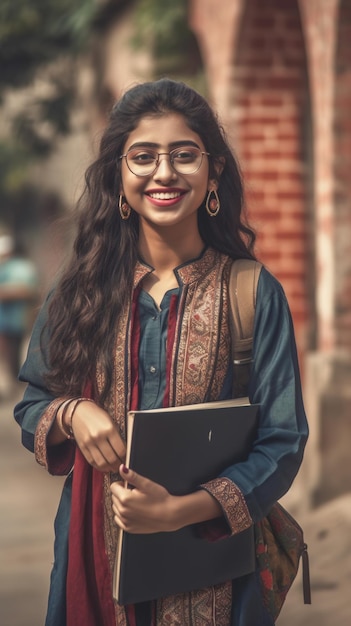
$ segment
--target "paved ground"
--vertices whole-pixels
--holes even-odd
[[[63,481],[47,475],[34,461],[33,456],[20,445],[20,431],[12,417],[13,401],[0,403],[0,473],[1,477],[0,509],[0,626],[43,626],[52,556],[53,534],[53,521]],[[309,545],[313,591],[313,606],[303,606],[300,578],[295,582],[277,624],[281,626],[349,626],[351,622],[350,586],[351,582],[351,494],[332,502],[300,520],[304,528],[306,540]]]
[[[53,478],[34,462],[33,455],[23,448],[20,442],[20,429],[12,418],[13,402],[3,402],[0,406],[0,470],[1,479],[0,505],[0,626],[43,626],[46,607],[48,584],[52,561],[53,533],[53,521],[62,483],[61,478]]]

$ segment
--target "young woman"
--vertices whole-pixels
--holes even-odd
[[[113,602],[111,575],[116,547],[118,526],[132,533],[168,532],[194,523],[222,519],[229,533],[236,533],[260,521],[290,486],[300,465],[307,436],[307,425],[302,401],[293,330],[288,306],[280,284],[263,268],[258,285],[254,338],[254,358],[250,381],[250,400],[261,405],[259,434],[248,460],[227,470],[194,493],[179,498],[125,466],[125,417],[130,408],[156,408],[229,398],[233,395],[229,340],[228,278],[233,258],[253,258],[254,234],[243,218],[242,186],[238,167],[213,112],[204,99],[186,85],[166,79],[133,87],[115,106],[103,136],[99,156],[87,171],[86,189],[82,199],[78,232],[71,262],[43,306],[34,329],[28,356],[19,377],[28,384],[23,401],[15,408],[16,418],[22,428],[23,443],[52,474],[68,474],[56,520],[55,561],[52,574],[47,621],[48,626],[200,625],[270,626],[275,618],[267,609],[258,572],[217,586],[124,608]],[[134,490],[124,489],[120,476],[127,477]]]

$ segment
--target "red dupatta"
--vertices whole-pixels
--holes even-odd
[[[77,445],[76,449],[72,488],[71,513],[69,536],[69,549],[66,594],[67,607],[66,605],[67,626],[116,626],[115,608],[112,593],[112,575],[106,550],[104,535],[104,479],[103,474],[89,465]],[[137,289],[132,306],[132,335],[133,339],[131,349],[131,408],[137,409],[138,405],[138,359],[140,332],[137,303],[138,291]],[[175,332],[177,296],[171,298],[167,347],[167,380],[165,404],[169,401],[169,380],[171,355]],[[127,626],[136,626],[134,606],[125,607]],[[85,390],[84,397],[92,397],[92,388],[90,384]]]
[[[115,626],[115,613],[113,600],[111,592],[112,586],[112,579],[104,541],[104,482],[103,473],[96,470],[88,463],[76,445],[72,487],[71,512],[69,535],[68,566],[66,589],[66,614],[67,626],[77,626],[81,624],[85,626]],[[89,398],[93,397],[91,384],[84,389],[84,397]]]
[[[112,587],[112,578],[104,543],[103,474],[89,465],[77,446],[76,450],[72,489],[71,517],[69,535],[69,550],[66,595],[67,601],[67,626],[77,626],[81,624],[85,626],[115,626],[115,610],[111,591]]]
[[[103,474],[91,468],[77,448],[73,475],[71,516],[69,536],[69,549],[66,596],[67,600],[67,626],[116,626],[115,608],[112,596],[112,575],[106,550],[104,535],[104,481]],[[221,388],[228,365],[226,348],[222,359],[218,358],[217,347],[227,345],[221,339],[228,333],[225,324],[218,328],[218,302],[222,302],[222,292],[216,288],[218,281],[213,279],[213,275],[222,274],[226,261],[225,257],[221,263],[215,263],[213,256],[218,254],[209,249],[206,254],[198,260],[197,267],[187,266],[180,270],[182,281],[192,285],[191,296],[192,309],[197,310],[199,301],[204,311],[208,326],[215,331],[204,335],[195,315],[185,324],[178,342],[180,347],[177,361],[179,368],[178,376],[183,382],[180,395],[178,386],[174,386],[170,391],[170,379],[172,355],[172,344],[175,336],[176,316],[175,300],[171,304],[169,319],[166,374],[167,382],[164,406],[167,406],[170,392],[174,403],[182,404],[201,400],[204,393],[197,383],[198,376],[193,377],[193,371],[198,372],[199,358],[196,347],[199,340],[203,348],[202,354],[209,354],[208,370],[213,371],[212,365],[216,365],[217,376],[213,383],[209,380],[208,398],[216,398],[217,388]],[[137,399],[138,327],[137,320],[132,318],[131,340],[131,408],[137,408]],[[126,620],[124,625],[135,626],[135,619],[133,607],[126,607]],[[197,288],[199,273],[194,269],[201,270],[199,274],[205,276],[201,289]],[[134,318],[137,310],[134,297],[132,316]],[[119,358],[123,357],[123,351],[119,350]],[[189,341],[189,336],[194,337],[194,341]]]

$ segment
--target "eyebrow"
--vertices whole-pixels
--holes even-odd
[[[191,140],[185,140],[181,141],[171,142],[169,145],[169,149],[171,150],[178,147],[187,146],[192,146],[201,149],[201,147],[195,142]],[[145,148],[151,148],[158,149],[160,148],[160,144],[151,142],[137,142],[133,144],[127,149],[127,152],[132,149],[144,147]]]

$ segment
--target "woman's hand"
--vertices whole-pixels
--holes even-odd
[[[75,440],[86,460],[95,468],[103,472],[117,472],[121,464],[125,459],[125,445],[120,435],[116,426],[107,412],[93,402],[87,401],[82,401],[75,409],[71,425]]]
[[[121,482],[115,482],[111,483],[112,501],[115,523],[122,529],[131,533],[150,533],[174,530],[176,529],[172,523],[172,518],[174,517],[173,506],[177,496],[171,496],[167,490],[159,484],[152,481],[121,465],[119,471],[121,476],[125,477],[132,489],[130,489]]]
[[[151,533],[177,530],[185,526],[221,516],[223,511],[217,501],[207,492],[201,489],[193,493],[183,496],[173,496],[162,486],[121,465],[118,472],[128,481],[128,485],[134,487],[130,489],[120,482],[111,483],[112,503],[115,522],[119,527],[128,532],[146,534]]]

